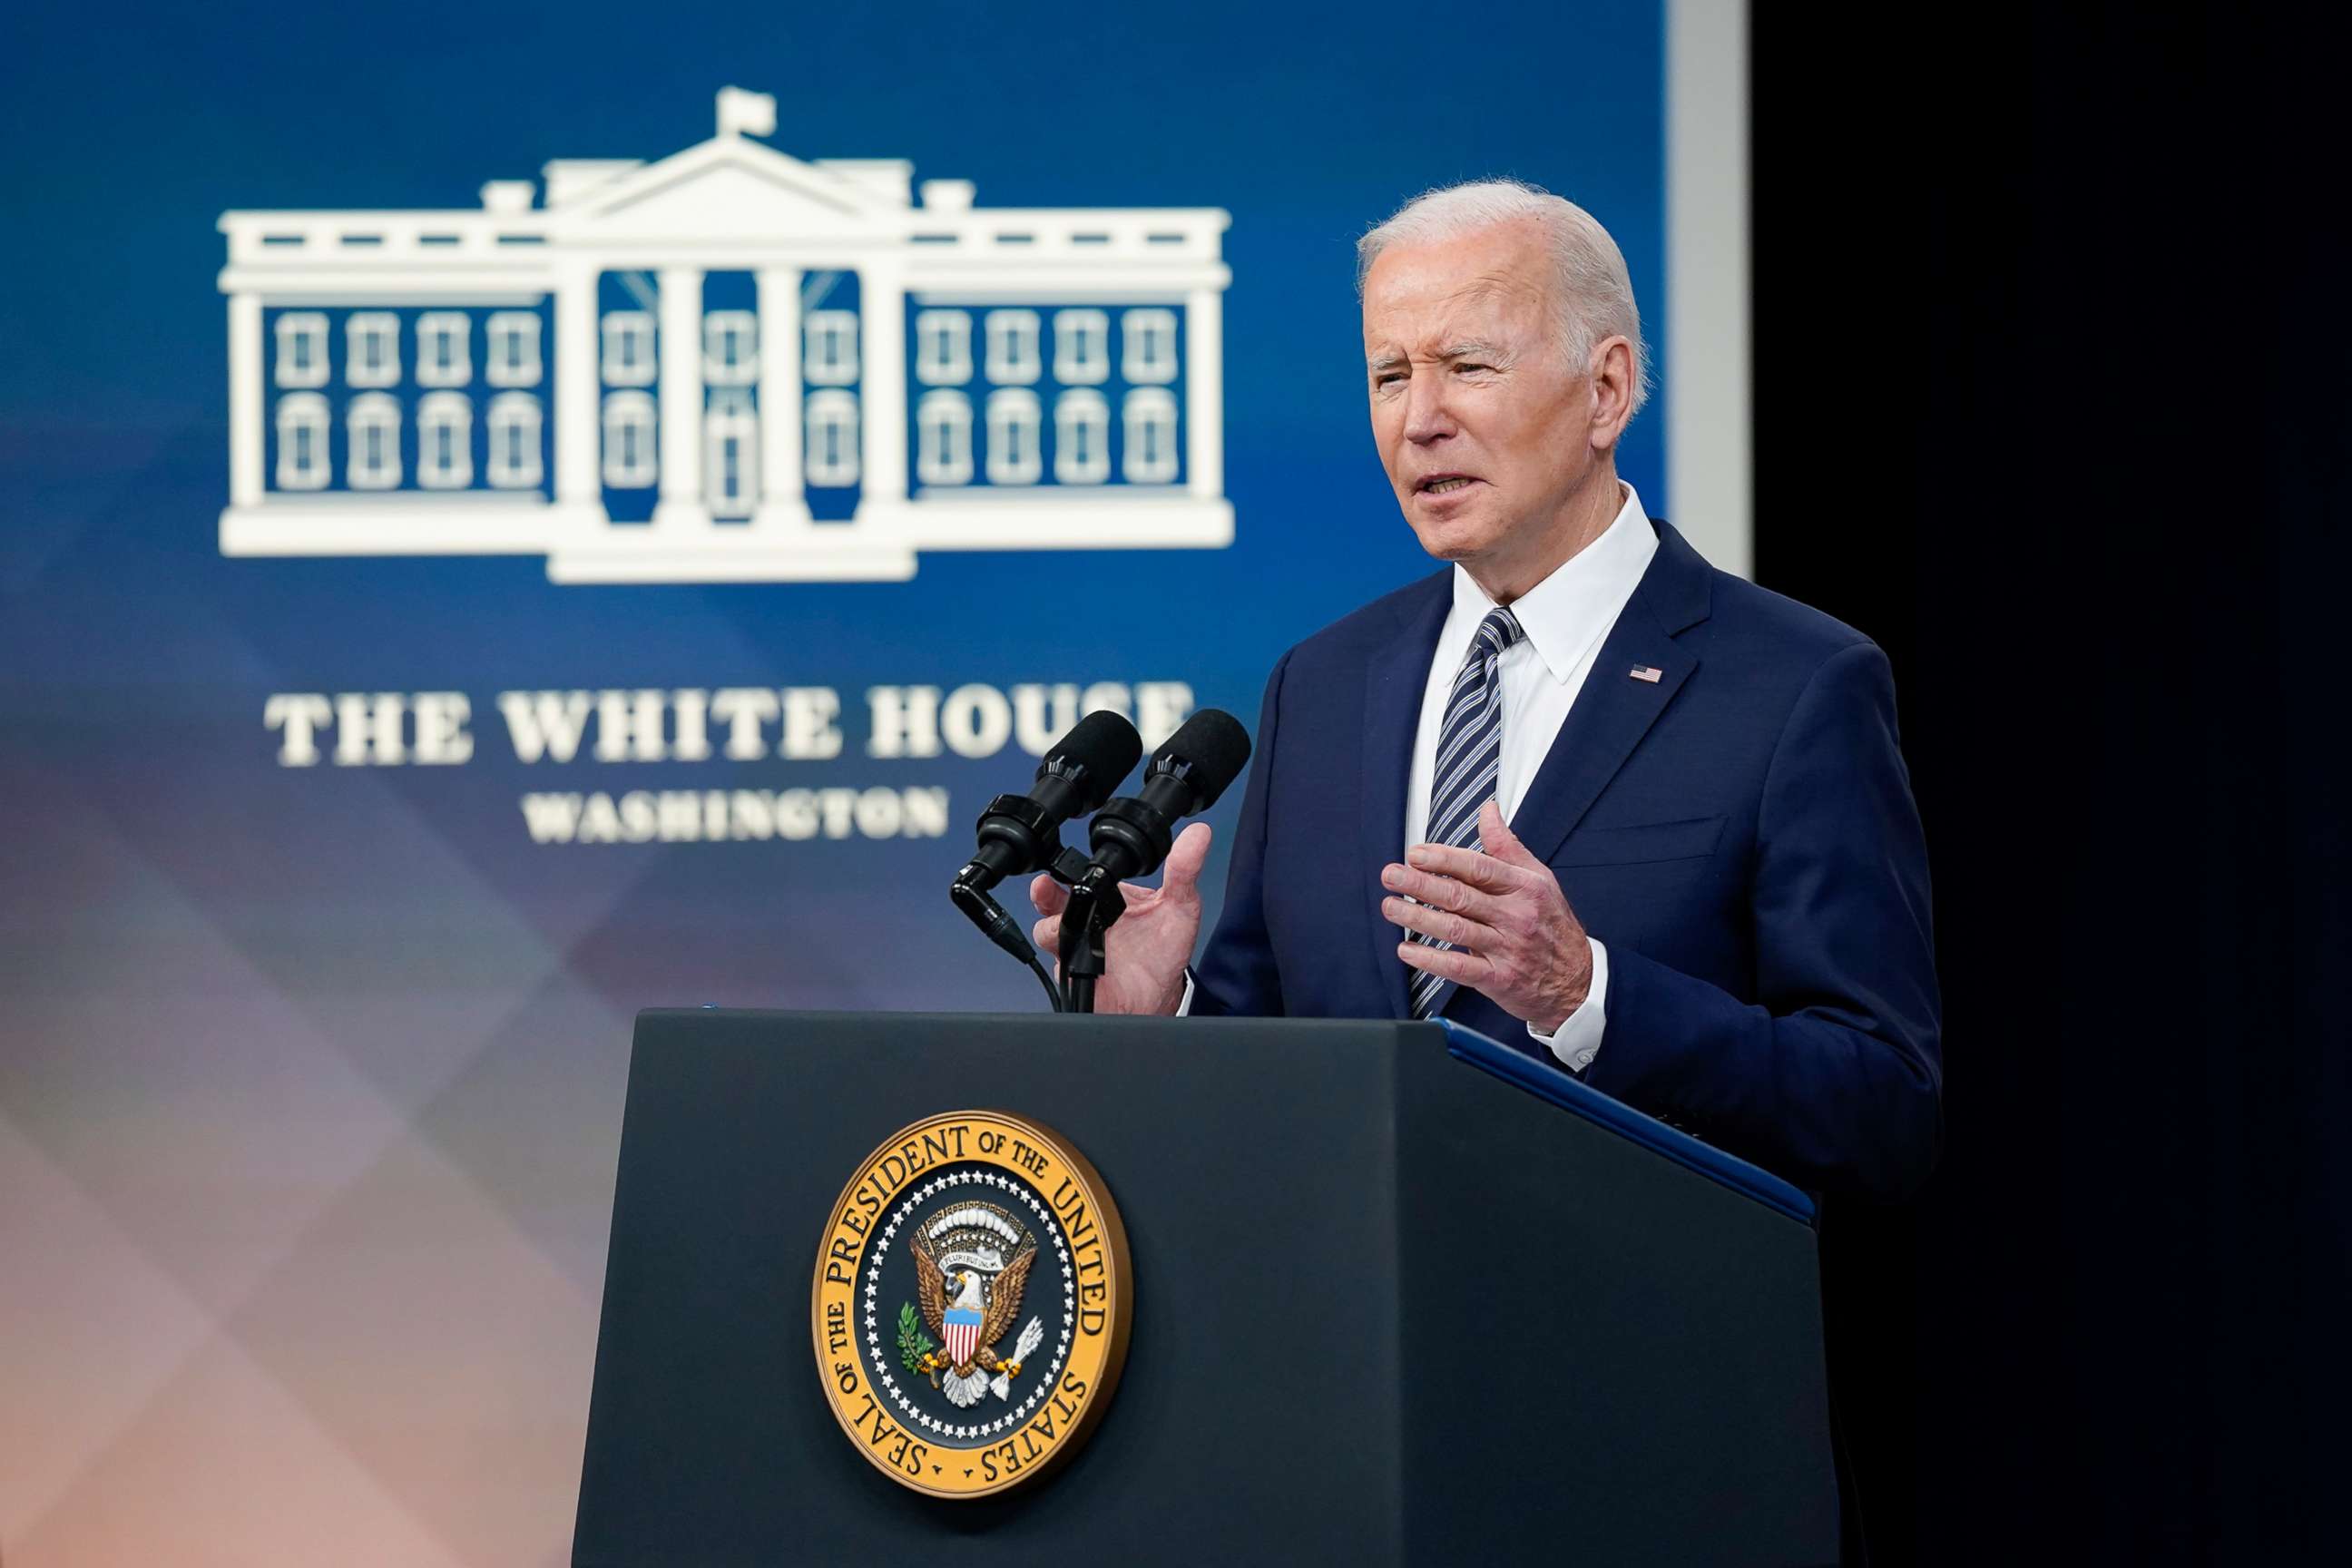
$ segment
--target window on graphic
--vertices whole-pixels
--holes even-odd
[[[470,324],[466,313],[454,311],[430,311],[419,316],[416,377],[418,384],[428,387],[454,387],[466,385],[471,380]]]
[[[276,484],[282,490],[313,490],[326,488],[331,474],[328,449],[329,407],[323,396],[306,391],[279,398],[276,413],[278,445]]]
[[[704,318],[704,381],[710,387],[741,387],[754,384],[757,375],[757,317],[750,310],[728,310],[709,311]]]
[[[858,406],[856,396],[835,388],[811,393],[805,403],[804,479],[810,486],[844,487],[859,482]]]
[[[606,486],[617,489],[640,489],[653,486],[657,477],[656,437],[656,405],[651,395],[640,391],[627,390],[612,393],[605,398],[603,413],[603,480]]]
[[[430,489],[457,489],[470,487],[474,479],[471,448],[472,405],[467,395],[446,390],[425,395],[417,406],[417,479],[420,487]]]
[[[760,486],[758,417],[749,393],[736,388],[716,392],[705,415],[703,468],[706,504],[714,519],[749,518],[758,503]]]
[[[1102,383],[1108,374],[1108,325],[1107,313],[1099,310],[1062,310],[1055,313],[1055,355],[1054,372],[1055,380],[1069,384],[1090,384]]]
[[[400,408],[396,401],[387,394],[373,391],[352,399],[347,414],[347,483],[352,489],[386,489],[399,487],[402,467],[399,445]]]
[[[535,311],[502,311],[491,313],[487,324],[488,353],[487,379],[491,386],[520,388],[538,385],[541,379],[541,318]]]
[[[505,392],[491,399],[487,416],[488,456],[488,477],[490,486],[500,489],[532,489],[541,485],[543,474],[541,447],[541,415],[538,398],[522,392]]]
[[[279,386],[289,388],[314,388],[326,384],[329,374],[326,318],[316,312],[285,312],[277,317],[275,326],[277,346],[276,380]]]
[[[858,380],[858,317],[852,311],[829,310],[809,311],[804,327],[805,351],[803,371],[804,381],[811,386],[839,387]]]
[[[1063,393],[1055,401],[1055,476],[1061,484],[1102,484],[1110,474],[1108,404],[1100,393],[1081,387]]]
[[[356,388],[382,388],[395,385],[400,378],[398,349],[399,318],[389,312],[354,312],[346,320],[346,382]]]
[[[966,384],[971,376],[969,312],[956,310],[929,310],[918,312],[915,324],[917,379],[927,385],[958,386]]]
[[[601,321],[603,379],[607,385],[638,387],[653,385],[656,376],[654,321],[650,313],[643,310],[623,310],[605,313]]]
[[[1036,482],[1042,472],[1040,404],[1035,395],[1023,388],[1004,388],[991,394],[987,401],[987,478],[995,485],[1025,485]]]
[[[969,398],[959,391],[938,390],[923,395],[917,406],[917,479],[925,486],[961,486],[970,483],[973,471],[971,442],[972,416]]]
[[[1041,370],[1039,353],[1039,319],[1036,311],[1025,310],[1001,310],[989,312],[985,321],[986,346],[985,375],[990,382],[1024,385],[1037,380]]]
[[[1124,349],[1123,375],[1128,382],[1140,384],[1166,384],[1173,381],[1177,374],[1175,312],[1169,309],[1129,309],[1123,315]]]
[[[1124,402],[1124,478],[1131,483],[1166,483],[1173,480],[1178,474],[1177,408],[1174,397],[1165,390],[1147,387],[1128,393]]]

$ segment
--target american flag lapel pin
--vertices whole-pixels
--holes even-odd
[[[1654,684],[1661,680],[1663,672],[1659,668],[1644,665],[1635,665],[1629,673],[1633,679]]]

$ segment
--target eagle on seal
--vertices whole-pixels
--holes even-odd
[[[933,1384],[961,1408],[975,1405],[986,1391],[1008,1398],[1010,1383],[1043,1338],[1042,1325],[1034,1315],[1021,1331],[1012,1357],[1001,1357],[996,1347],[1012,1328],[1020,1309],[1027,1275],[1037,1253],[1035,1240],[1009,1214],[993,1205],[975,1203],[956,1206],[923,1225],[912,1245],[921,1319],[941,1342],[940,1350],[924,1354],[920,1364]]]

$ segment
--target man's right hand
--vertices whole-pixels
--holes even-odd
[[[1105,974],[1096,983],[1095,1009],[1099,1014],[1174,1016],[1184,995],[1184,974],[1197,942],[1202,912],[1198,883],[1213,836],[1206,823],[1193,823],[1177,837],[1165,863],[1162,886],[1155,889],[1133,883],[1121,883],[1127,911],[1108,933]],[[1032,882],[1029,895],[1043,917],[1034,926],[1033,940],[1048,955],[1059,953],[1063,911],[1068,903],[1068,893],[1050,877],[1040,874]]]

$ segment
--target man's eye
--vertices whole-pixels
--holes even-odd
[[[1464,373],[1481,372],[1489,371],[1491,367],[1483,363],[1473,362],[1460,362],[1456,368]]]

